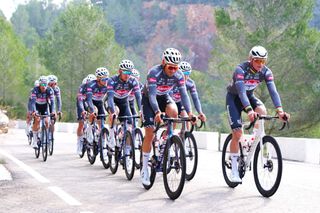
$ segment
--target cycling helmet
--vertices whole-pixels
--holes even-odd
[[[140,78],[140,74],[138,70],[133,68],[132,71],[132,76],[136,78]]]
[[[268,55],[268,53],[266,49],[264,47],[260,46],[255,46],[250,50],[249,54],[249,58],[254,58],[267,59]]]
[[[134,67],[134,65],[132,61],[128,60],[122,60],[119,65],[119,69],[122,70],[132,70]]]
[[[58,79],[55,75],[49,75],[50,76],[47,76],[49,84],[50,83],[57,83]]]
[[[96,69],[95,74],[96,78],[105,78],[109,77],[109,70],[108,72],[107,68],[103,67],[100,67]]]
[[[181,60],[181,54],[177,49],[173,48],[167,48],[163,53],[162,59],[163,59],[166,64],[179,64]]]
[[[179,63],[179,70],[183,72],[190,72],[191,74],[192,69],[191,65],[189,65],[191,64],[185,61],[183,61]]]
[[[38,87],[39,85],[39,80],[36,80],[34,83],[34,87]]]
[[[39,80],[39,84],[43,83],[47,84],[48,82],[48,80],[46,76],[40,76]]]
[[[91,74],[90,74],[86,77],[87,81],[88,82],[89,82],[97,79],[95,75]]]

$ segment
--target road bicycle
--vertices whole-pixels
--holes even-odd
[[[177,199],[181,194],[183,190],[185,182],[186,174],[186,159],[184,146],[179,136],[174,134],[173,129],[173,123],[180,123],[186,121],[192,121],[188,118],[171,118],[163,117],[164,124],[158,124],[154,130],[155,136],[152,142],[152,155],[148,163],[148,169],[150,177],[150,185],[143,184],[144,188],[148,190],[153,186],[157,172],[162,172],[164,185],[166,192],[169,198],[173,200]],[[161,127],[166,127],[166,134],[159,137],[157,136],[157,132]],[[142,153],[140,158],[142,163]]]
[[[238,159],[238,165],[239,175],[241,179],[245,176],[246,171],[251,170],[251,163],[253,157],[253,171],[255,184],[259,192],[265,197],[271,197],[277,190],[281,181],[283,164],[281,150],[276,140],[271,136],[265,134],[264,123],[265,120],[279,119],[279,117],[277,116],[259,115],[257,119],[253,122],[245,129],[248,130],[253,126],[258,119],[259,127],[253,139],[253,142],[245,143],[243,139],[239,141],[239,147],[240,155]],[[222,154],[222,169],[224,178],[228,186],[232,188],[236,187],[240,183],[235,183],[230,181],[231,170],[230,145],[233,134],[229,134],[224,143]],[[282,127],[278,130],[283,130],[286,125],[288,126],[288,122],[284,122]]]
[[[140,169],[140,154],[142,146],[143,138],[144,138],[143,135],[141,128],[137,127],[137,124],[136,119],[139,119],[137,118],[133,118],[133,122],[132,135],[134,143],[135,157],[135,162],[134,162],[136,169]]]
[[[181,129],[179,135],[183,143],[185,148],[186,162],[186,180],[190,181],[191,180],[193,179],[196,173],[198,162],[198,150],[196,140],[193,134],[194,128],[199,129],[203,127],[204,123],[202,120],[200,126],[197,126],[197,124],[192,124],[190,130],[187,130],[187,121],[183,121]]]
[[[123,120],[119,123],[115,124],[115,116],[114,118],[109,131],[114,131],[114,139],[109,138],[109,142],[107,146],[108,150],[108,153],[110,170],[114,175],[117,172],[119,163],[123,165],[127,179],[130,180],[133,178],[135,169],[135,147],[130,128],[128,126],[128,121],[134,118],[140,118],[136,115],[131,116],[120,116],[116,119],[120,120],[118,121]],[[109,145],[111,140],[114,140],[116,144],[113,148]]]
[[[53,154],[54,144],[54,131],[53,133],[55,122],[56,124],[56,118],[54,116],[50,116],[50,119],[48,133],[48,139],[49,155],[51,156]],[[59,122],[61,119],[61,114],[58,114],[59,118]]]
[[[35,152],[36,159],[37,158],[38,158],[40,154],[40,149],[41,149],[43,160],[44,161],[48,160],[47,159],[48,151],[48,146],[47,148],[48,142],[48,131],[45,125],[45,118],[49,117],[49,115],[38,115],[38,114],[34,116],[40,117],[40,137],[38,138],[34,138],[34,140],[37,140],[37,148],[34,148]]]

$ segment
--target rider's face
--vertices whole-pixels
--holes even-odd
[[[177,71],[179,69],[178,65],[174,64],[167,64],[164,66],[164,70],[166,74],[170,77],[174,75]]]
[[[262,71],[260,70],[265,66],[266,62],[266,59],[253,58],[252,60],[251,58],[251,62],[254,69],[258,71]]]

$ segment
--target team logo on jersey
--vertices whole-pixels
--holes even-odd
[[[149,78],[149,82],[154,83],[158,82],[157,81],[156,78]]]
[[[161,92],[165,92],[171,90],[172,88],[172,86],[164,85],[160,85],[162,86],[158,86],[157,89],[157,90]]]
[[[236,78],[239,79],[243,80],[244,79],[244,75],[242,74],[238,74],[237,73]]]
[[[115,92],[121,96],[127,94],[128,92],[128,90],[122,89],[120,90],[116,90]]]
[[[275,79],[273,77],[273,75],[269,75],[268,77],[267,75],[267,80],[271,81],[271,80]]]

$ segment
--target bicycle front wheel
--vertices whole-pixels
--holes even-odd
[[[164,154],[163,167],[163,176],[164,184],[166,192],[170,199],[174,200],[178,198],[181,194],[184,187],[185,180],[186,176],[186,160],[185,156],[184,147],[179,136],[173,135],[167,142]]]
[[[278,144],[274,138],[270,136],[264,136],[263,139],[263,149],[261,150],[259,144],[257,147],[254,155],[253,170],[255,183],[258,190],[264,197],[269,197],[273,195],[277,190],[280,184],[282,175],[282,169],[283,165],[281,151]]]
[[[100,158],[103,165],[105,169],[108,169],[109,167],[109,160],[108,156],[107,141],[109,136],[109,132],[107,128],[103,128],[101,132],[99,143],[100,143]]]
[[[134,134],[134,140],[135,156],[135,167],[138,169],[140,169],[140,153],[142,148],[143,136],[142,132],[140,128],[136,128],[134,132],[135,136]]]
[[[135,169],[135,150],[133,140],[130,131],[127,131],[126,133],[125,140],[125,144],[123,147],[123,156],[125,173],[128,180],[130,180],[133,178]]]
[[[184,143],[186,159],[186,180],[190,181],[191,180],[194,178],[197,168],[198,160],[198,151],[196,141],[194,137],[190,132],[186,132],[185,135],[185,139]]]
[[[48,143],[47,132],[46,128],[43,127],[41,131],[41,141],[42,153],[43,161],[46,161],[47,159],[48,151],[47,147]]]

